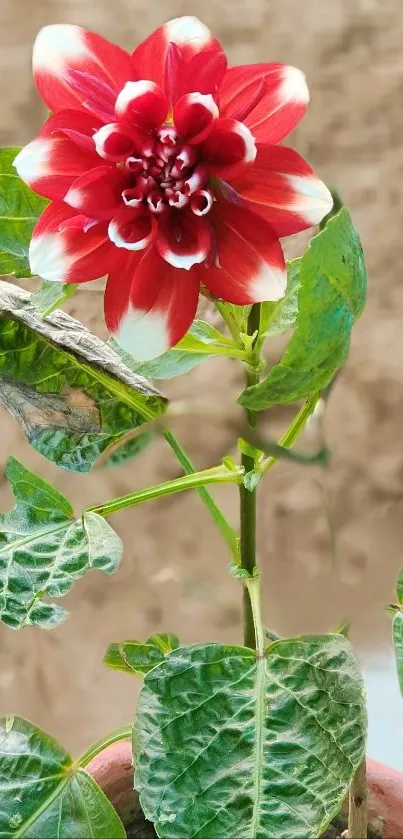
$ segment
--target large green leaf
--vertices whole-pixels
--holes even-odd
[[[39,216],[48,202],[43,198],[32,192],[19,177],[12,164],[20,150],[19,148],[2,148],[0,152],[0,275],[14,274],[18,277],[31,277],[28,259],[28,251],[33,228]]]
[[[158,664],[162,662],[167,655],[174,650],[179,647],[179,640],[175,635],[169,634],[159,634],[149,637],[146,642],[130,641],[126,641],[110,644],[104,658],[104,664],[109,668],[137,675],[143,675],[149,671]]]
[[[124,828],[115,810],[91,776],[82,768],[73,762],[69,754],[49,735],[20,717],[7,717],[0,720],[0,836],[5,838],[29,839],[125,839],[126,835]]]
[[[349,348],[351,331],[355,321],[361,313],[365,302],[366,284],[366,271],[360,240],[347,211],[342,209],[311,242],[307,251],[302,258],[300,268],[300,286],[296,327],[285,353],[280,362],[272,368],[267,377],[259,384],[248,388],[240,397],[239,402],[249,409],[259,411],[271,404],[284,404],[302,399],[327,386],[346,359]]]
[[[136,771],[135,781],[146,818],[154,822],[159,836],[168,838],[263,839],[306,839],[319,836],[339,809],[355,770],[363,758],[365,746],[365,718],[362,681],[348,641],[339,634],[276,641],[268,647],[265,658],[257,659],[255,651],[242,647],[228,647],[217,644],[179,648],[146,675],[140,697],[134,732]]]
[[[58,466],[74,471],[85,472],[89,470],[103,451],[135,428],[164,412],[167,403],[150,383],[127,368],[114,351],[77,321],[62,311],[53,312],[45,319],[39,318],[30,294],[14,286],[0,281],[0,400],[17,419],[32,446]]]
[[[214,355],[228,355],[239,354],[239,350],[231,339],[225,336],[207,322],[195,320],[189,331],[178,344],[157,358],[147,362],[136,362],[126,353],[121,350],[112,338],[109,343],[121,356],[127,366],[137,374],[154,379],[170,379],[188,372],[203,361]]]
[[[64,496],[13,458],[9,458],[5,475],[10,480],[15,500],[15,507],[8,513],[0,515],[0,617],[2,622],[17,630],[28,623],[50,628],[60,623],[67,615],[66,610],[60,606],[42,601],[43,596],[61,597],[68,593],[76,580],[93,568],[111,574],[117,569],[121,558],[122,548],[120,539],[103,518],[92,512],[85,513],[81,519],[75,519],[70,504]]]

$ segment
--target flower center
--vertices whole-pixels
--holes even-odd
[[[162,215],[169,207],[180,209],[186,207],[198,216],[206,215],[210,210],[214,201],[213,193],[208,184],[208,167],[200,161],[195,146],[183,144],[172,125],[164,124],[157,133],[154,143],[139,156],[131,153],[120,165],[127,177],[127,185],[121,194],[125,206],[134,208],[144,206],[154,215]]]

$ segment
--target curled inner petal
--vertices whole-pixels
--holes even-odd
[[[209,166],[210,172],[220,177],[226,177],[240,169],[246,164],[252,163],[255,159],[257,151],[254,137],[246,126],[242,123],[232,119],[220,119],[215,124],[212,132],[203,145],[203,156]]]
[[[218,119],[219,113],[218,107],[211,94],[202,94],[197,92],[193,92],[182,96],[175,105],[173,112],[174,123],[177,130],[184,140],[191,144],[198,143],[206,139],[211,132],[215,121]]]
[[[140,127],[145,130],[150,130],[159,128],[166,116],[168,107],[166,97],[163,91],[155,82],[146,80],[132,82],[132,81],[127,82],[117,98],[115,108],[117,117],[133,125]]]
[[[200,218],[184,210],[173,210],[169,213],[162,215],[158,223],[156,239],[156,247],[161,256],[174,267],[189,270],[193,265],[203,262],[207,257],[211,247],[211,231],[206,219]]]
[[[141,210],[137,210],[130,208],[124,208],[113,218],[108,227],[108,234],[111,241],[119,248],[124,248],[130,251],[136,251],[144,249],[150,243],[152,236],[151,220],[148,214]]]

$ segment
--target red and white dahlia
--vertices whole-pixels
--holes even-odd
[[[280,64],[259,64],[228,68],[224,51],[205,25],[193,17],[184,17],[165,23],[136,48],[132,56],[100,36],[73,25],[52,25],[41,30],[34,45],[33,66],[37,89],[52,113],[38,137],[20,152],[14,163],[21,178],[36,192],[52,200],[35,227],[30,248],[31,271],[45,279],[79,283],[108,275],[105,296],[106,325],[124,349],[141,361],[157,356],[179,341],[194,319],[200,290],[207,289],[212,296],[240,305],[282,298],[286,284],[286,269],[279,239],[316,224],[330,211],[332,200],[329,191],[295,150],[275,145],[291,131],[305,113],[309,97],[304,75],[298,69]]]

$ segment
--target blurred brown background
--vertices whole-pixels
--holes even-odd
[[[71,22],[90,27],[130,49],[163,20],[182,14],[199,14],[221,39],[233,63],[279,60],[305,69],[313,98],[310,110],[293,141],[327,182],[338,186],[361,234],[369,268],[370,292],[366,310],[354,333],[351,355],[330,400],[326,420],[327,437],[335,455],[326,483],[336,533],[337,557],[333,557],[323,494],[323,475],[318,471],[280,464],[261,488],[259,542],[266,587],[265,610],[267,623],[281,633],[326,630],[345,618],[352,620],[352,636],[361,655],[369,657],[388,647],[390,627],[382,607],[392,599],[395,575],[403,560],[403,454],[402,437],[403,383],[402,352],[403,286],[401,279],[403,260],[403,0],[233,0],[232,4],[208,0],[159,0],[0,0],[0,56],[1,144],[24,144],[40,126],[44,112],[31,80],[30,57],[32,44],[39,27],[50,22]],[[23,714],[61,738],[66,746],[77,752],[104,732],[130,720],[138,687],[134,679],[104,670],[101,659],[109,641],[133,637],[141,640],[153,631],[174,631],[185,643],[217,638],[227,642],[241,639],[240,590],[227,573],[227,554],[197,496],[187,494],[117,514],[112,521],[126,544],[122,569],[111,579],[93,571],[63,602],[72,613],[65,624],[52,632],[0,629],[0,710]],[[70,496],[77,509],[178,474],[175,461],[162,442],[125,467],[84,477],[59,471],[30,449],[13,420],[1,410],[1,471],[11,451]],[[205,393],[215,395],[224,415],[209,423],[202,417],[183,420],[175,429],[201,469],[234,449],[234,437],[223,411],[241,388],[241,375],[234,363],[207,362],[189,376],[169,385],[167,392],[182,399]],[[69,311],[100,331],[101,294],[84,292],[69,303]],[[226,488],[216,494],[231,519],[237,520],[236,489]],[[289,410],[273,414],[271,433],[281,431],[292,415]],[[12,501],[4,480],[0,486],[0,507],[6,510]]]

